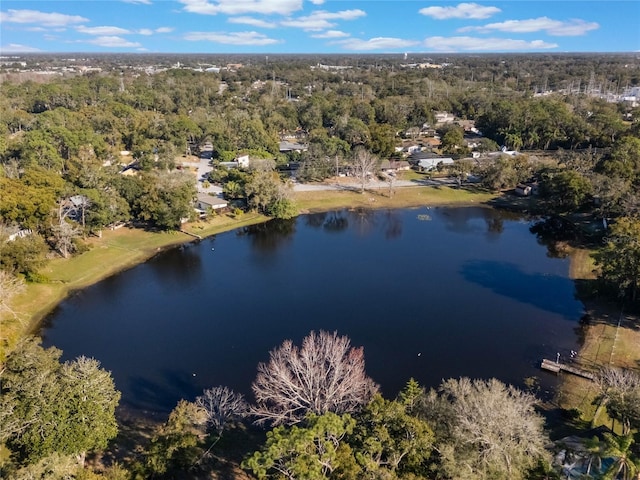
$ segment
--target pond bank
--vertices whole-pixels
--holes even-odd
[[[585,314],[579,330],[581,345],[577,358],[579,363],[594,372],[603,367],[612,367],[637,369],[640,365],[640,330],[637,315],[626,312],[619,303],[591,296],[584,285],[596,280],[591,249],[569,248],[568,252],[571,258],[570,275],[578,284],[578,296],[585,305]],[[606,424],[610,425],[608,417],[604,414],[599,418],[595,418],[597,405],[593,403],[597,394],[595,382],[570,375],[565,375],[556,396],[556,405],[565,410],[578,409],[582,420],[596,426]]]
[[[73,292],[85,288],[119,272],[144,262],[163,250],[178,245],[196,240],[194,236],[205,237],[269,220],[267,216],[251,213],[236,217],[229,215],[218,215],[205,222],[196,222],[184,225],[183,232],[154,232],[141,229],[123,228],[113,231],[105,230],[101,238],[91,237],[87,242],[90,248],[87,252],[67,259],[57,258],[49,260],[39,273],[49,279],[49,283],[28,283],[26,289],[12,301],[13,310],[20,313],[15,317],[3,317],[0,321],[2,340],[0,347],[0,362],[22,336],[37,332],[44,317],[59,303]],[[364,193],[349,191],[329,191],[299,192],[294,195],[301,215],[310,211],[325,211],[337,208],[398,208],[425,205],[477,205],[485,203],[496,196],[481,190],[471,189],[455,189],[447,187],[405,187],[396,189],[391,198],[388,191],[371,190]]]

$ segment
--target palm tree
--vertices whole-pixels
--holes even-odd
[[[640,459],[637,459],[632,456],[630,450],[634,442],[633,435],[616,436],[610,433],[604,433],[604,439],[605,443],[604,456],[614,458],[614,462],[604,474],[603,478],[611,480],[619,479],[624,480],[631,480],[636,477],[640,469]]]
[[[604,454],[604,445],[596,435],[592,439],[584,439],[583,444],[588,455],[588,462],[586,471],[586,475],[589,476],[593,466],[599,473],[602,468],[602,461]]]

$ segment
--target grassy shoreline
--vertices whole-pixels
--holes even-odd
[[[217,215],[206,221],[185,224],[182,232],[153,232],[141,229],[122,228],[114,231],[104,231],[102,237],[88,239],[89,251],[67,259],[53,258],[38,272],[49,279],[49,283],[29,283],[23,292],[12,301],[12,308],[19,314],[14,317],[6,315],[0,319],[0,360],[6,355],[20,338],[29,334],[37,333],[44,318],[63,300],[75,292],[144,262],[163,250],[185,243],[249,225],[268,221],[268,217],[252,212],[235,217],[231,215]],[[339,208],[401,208],[425,205],[480,205],[493,199],[496,195],[479,190],[457,189],[446,187],[405,187],[397,189],[390,198],[388,189],[367,190],[364,194],[349,190],[337,190],[305,192],[296,192],[295,197],[301,215],[313,211],[323,211]]]
[[[37,333],[44,318],[63,300],[75,292],[146,261],[163,250],[196,240],[196,236],[205,237],[265,221],[267,217],[256,214],[246,214],[236,218],[224,215],[217,216],[207,222],[196,222],[185,225],[184,232],[156,232],[124,227],[114,231],[104,231],[101,238],[89,238],[87,242],[89,250],[79,255],[67,259],[59,258],[51,259],[39,272],[48,279],[48,283],[29,283],[23,292],[14,299],[12,306],[17,315],[15,317],[7,315],[0,320],[0,329],[3,343],[0,347],[0,360],[19,339],[26,335]]]
[[[581,345],[578,355],[578,362],[583,368],[595,371],[603,367],[612,367],[638,369],[640,365],[640,331],[636,315],[627,314],[619,303],[579,293],[578,296],[585,306],[585,316],[580,328]],[[604,410],[596,418],[597,406],[594,402],[597,392],[594,382],[571,375],[564,375],[556,396],[556,402],[559,407],[567,410],[576,409],[580,412],[580,420],[593,426],[606,425],[610,427],[611,423]],[[587,249],[569,248],[570,261],[570,277],[579,284],[593,282],[596,277],[592,251]]]

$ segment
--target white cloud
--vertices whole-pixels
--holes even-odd
[[[32,23],[39,24],[43,26],[54,27],[61,27],[73,24],[88,22],[90,19],[75,15],[69,15],[57,13],[49,13],[32,10],[16,10],[10,9],[5,12],[0,12],[0,23],[11,23],[28,24]]]
[[[141,47],[141,44],[137,42],[133,42],[117,36],[100,36],[86,42],[99,46],[103,47],[116,48],[124,48]]]
[[[416,45],[420,42],[389,37],[376,37],[368,40],[354,39],[356,38],[333,42],[333,43],[341,45],[345,50],[362,51],[381,50],[385,51],[394,50]]]
[[[19,44],[11,43],[9,44],[0,46],[0,53],[4,54],[7,53],[20,53],[39,52],[40,49]]]
[[[320,5],[324,4],[325,0],[310,0],[311,3],[315,5]]]
[[[310,35],[312,38],[325,39],[331,39],[348,37],[351,35],[348,33],[337,30],[328,30],[328,31],[316,34]]]
[[[275,39],[270,38],[263,34],[253,31],[248,32],[193,32],[186,34],[183,38],[189,41],[208,41],[222,44],[237,45],[250,45],[259,46],[270,45],[280,43],[280,41]]]
[[[125,35],[131,33],[129,30],[118,27],[112,26],[101,26],[93,27],[79,26],[75,28],[78,32],[92,35],[109,36]]]
[[[550,49],[559,47],[554,43],[548,43],[541,40],[528,41],[515,39],[489,38],[470,37],[466,36],[450,37],[445,37],[437,36],[435,37],[429,37],[424,40],[423,45],[427,48],[438,51],[449,52],[472,51],[524,51]]]
[[[158,27],[160,28],[156,28],[155,31],[157,33],[170,33],[174,31],[174,28],[172,27]]]
[[[562,25],[561,25],[547,29],[547,34],[554,36],[580,36],[585,34],[589,31],[598,29],[601,26],[595,22],[587,22],[578,19],[574,19],[567,22],[562,22]]]
[[[284,20],[280,22],[280,25],[287,27],[300,28],[306,30],[320,30],[329,29],[337,25],[336,23],[328,21],[324,19],[307,17],[299,17],[301,18]]]
[[[280,22],[281,26],[300,28],[306,30],[328,30],[336,25],[335,20],[344,20],[342,21],[353,20],[367,15],[363,10],[356,9],[334,12],[330,12],[321,10],[312,12],[310,15],[284,20]]]
[[[583,35],[589,31],[599,28],[599,24],[592,22],[587,22],[577,19],[573,19],[565,22],[556,20],[546,17],[538,17],[538,18],[522,20],[511,20],[474,27],[472,26],[459,29],[458,32],[465,32],[474,31],[486,33],[486,32],[497,31],[515,33],[529,33],[543,31],[550,35],[559,36],[576,36]]]
[[[139,29],[136,33],[140,35],[150,36],[151,35],[154,33],[153,30],[146,28],[142,28],[144,29]]]
[[[191,13],[210,15],[223,14],[233,15],[248,14],[272,14],[289,15],[302,8],[302,0],[220,0],[216,1],[202,0],[179,0],[184,6],[184,10]]]
[[[264,28],[273,28],[277,27],[277,24],[258,19],[252,17],[242,16],[240,17],[232,17],[228,19],[229,23],[250,25],[255,27]]]
[[[461,3],[456,6],[448,6],[444,7],[440,6],[436,6],[426,7],[419,10],[420,14],[434,18],[439,20],[455,18],[460,19],[483,19],[488,18],[502,11],[498,8],[493,6],[485,6],[474,3]]]

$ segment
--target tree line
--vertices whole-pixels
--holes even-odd
[[[0,464],[0,472],[8,478],[93,478],[97,479],[204,478],[217,471],[226,455],[237,459],[240,468],[255,478],[322,479],[456,479],[460,478],[501,480],[561,478],[551,463],[553,449],[534,395],[496,380],[449,379],[428,390],[411,378],[395,399],[384,399],[374,381],[366,375],[363,349],[351,346],[350,338],[329,332],[311,332],[299,346],[288,340],[270,352],[269,361],[260,364],[252,387],[254,402],[224,386],[208,388],[192,401],[181,400],[144,445],[137,445],[137,454],[125,462],[103,465],[94,472],[84,467],[87,453],[105,451],[118,432],[114,413],[120,397],[110,376],[97,361],[83,357],[60,364],[60,351],[54,348],[43,349],[35,339],[25,339],[9,357],[1,373],[0,440],[12,455]],[[597,377],[600,407],[624,426],[621,436],[607,434],[601,439],[585,439],[594,458],[614,458],[614,463],[596,469],[606,478],[631,479],[638,470],[638,458],[633,456],[633,432],[640,428],[640,376],[635,372],[608,368]]]

